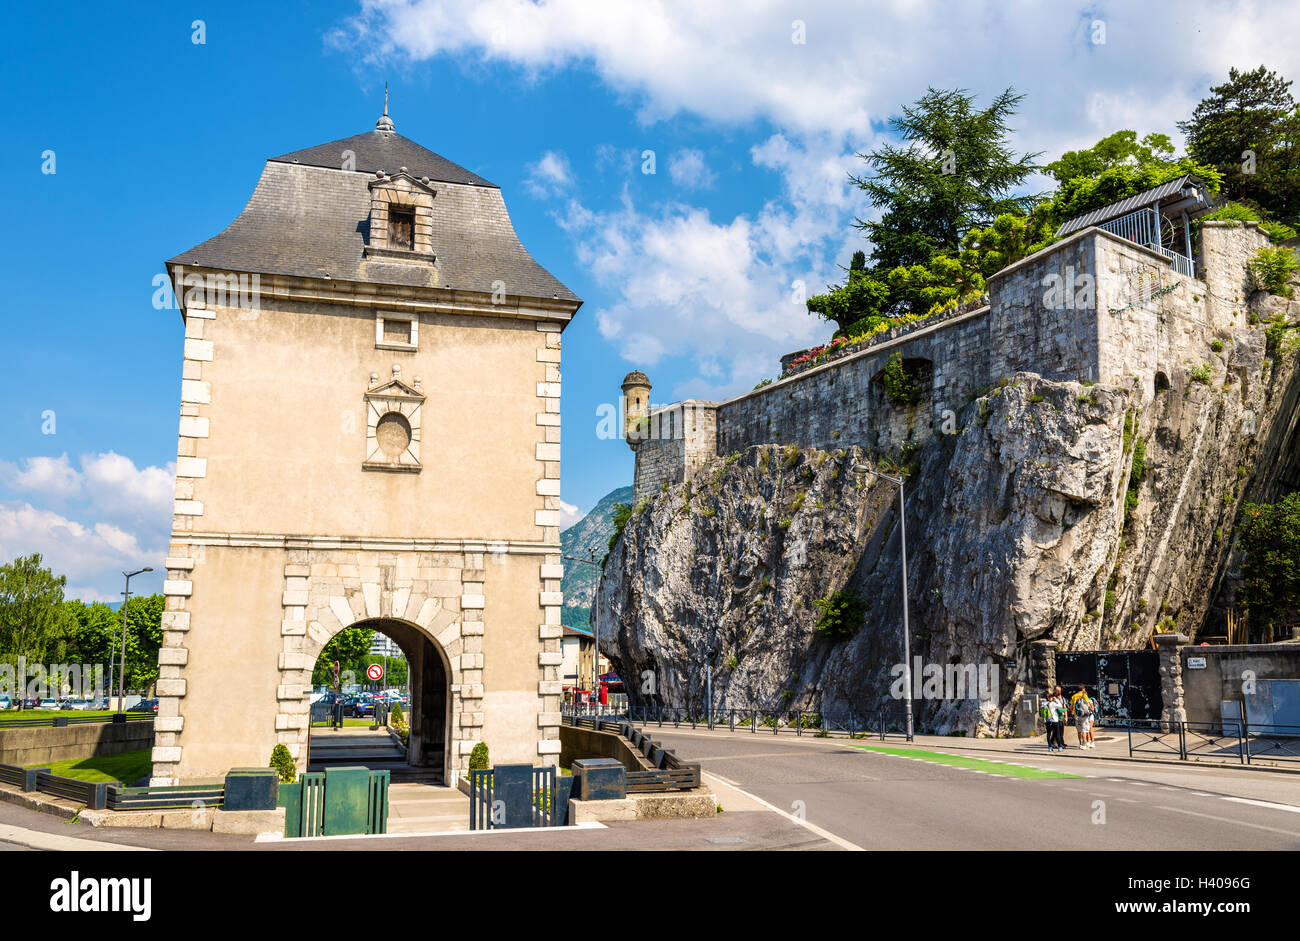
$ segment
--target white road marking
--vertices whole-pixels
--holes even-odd
[[[797,818],[786,811],[743,789],[736,783],[710,772],[704,772],[703,777],[712,779],[721,784],[733,790],[773,812],[835,844],[843,849],[855,851],[865,851],[863,847],[853,843],[809,821]]]
[[[1163,805],[1155,805],[1160,809],[1176,813],[1205,818],[1240,826],[1248,827],[1300,838],[1300,832],[1290,831],[1229,818],[1176,808]]]
[[[12,843],[36,849],[62,851],[154,851],[152,848],[79,838],[26,829],[15,826],[0,824],[0,841]]]
[[[1295,813],[1300,813],[1300,806],[1291,805],[1253,799],[1226,796],[1220,798],[1227,801]]]

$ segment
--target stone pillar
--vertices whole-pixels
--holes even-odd
[[[1154,635],[1159,657],[1159,668],[1163,705],[1161,717],[1162,729],[1172,722],[1186,722],[1186,717],[1182,678],[1182,659],[1179,649],[1189,643],[1189,636],[1173,632]]]
[[[1055,655],[1058,647],[1058,642],[1049,638],[1034,641],[1031,645],[1030,662],[1030,672],[1031,682],[1036,690],[1050,689],[1056,685]]]

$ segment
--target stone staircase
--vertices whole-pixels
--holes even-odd
[[[469,832],[470,797],[453,787],[413,782],[390,783],[388,833],[420,833]]]
[[[378,770],[397,765],[406,766],[405,750],[384,730],[373,731],[363,729],[334,732],[330,730],[313,730],[308,757],[308,771],[322,770],[326,767],[344,765],[362,765]]]
[[[338,766],[363,766],[373,770],[390,771],[388,833],[468,832],[469,827],[469,797],[455,788],[444,786],[440,755],[431,755],[432,768],[408,765],[405,751],[385,730],[345,729],[337,732],[326,729],[314,729],[311,736],[308,764],[308,771],[319,771]]]

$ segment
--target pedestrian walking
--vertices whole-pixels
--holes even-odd
[[[1047,734],[1048,751],[1064,751],[1063,734],[1066,710],[1066,705],[1058,689],[1054,691],[1049,690],[1046,694],[1043,708]]]
[[[1096,706],[1088,694],[1084,685],[1080,684],[1076,693],[1071,697],[1070,708],[1075,720],[1076,730],[1080,749],[1090,749],[1095,747],[1095,742],[1093,736],[1093,728],[1096,716]]]

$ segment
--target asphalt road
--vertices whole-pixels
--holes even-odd
[[[306,851],[483,850],[876,850],[1225,850],[1300,849],[1300,776],[1172,763],[1142,764],[1104,759],[1001,752],[949,742],[909,748],[897,742],[835,740],[654,728],[650,733],[689,760],[698,760],[724,811],[712,819],[614,823],[604,827],[410,837],[406,835],[256,843],[249,837],[171,830],[94,829],[0,802],[0,850],[20,849],[34,841],[40,849],[113,849]],[[890,755],[857,746],[907,753]]]
[[[783,738],[654,728],[650,733],[689,760],[699,760],[725,806],[730,785],[767,803],[772,809],[804,820],[842,842],[864,849],[975,850],[1231,850],[1300,849],[1300,777],[1050,756],[1034,757],[945,748],[944,753],[973,755],[970,768],[854,748],[844,741]],[[896,744],[869,740],[853,744],[893,748]],[[1029,777],[1039,771],[1073,776]]]

